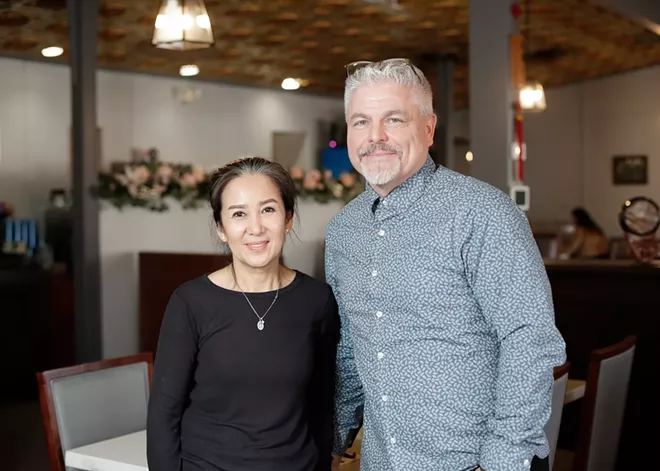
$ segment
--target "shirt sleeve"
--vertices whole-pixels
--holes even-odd
[[[341,457],[352,444],[352,440],[362,424],[358,420],[358,410],[364,406],[364,397],[362,384],[356,366],[346,313],[342,313],[340,308],[340,336],[337,349],[336,362],[335,422],[333,453]],[[336,298],[340,299],[341,293],[338,292],[338,285],[336,281],[336,268],[334,264],[331,243],[331,234],[329,230],[326,240],[325,262],[326,274],[326,280],[330,285]]]
[[[310,421],[311,428],[319,453],[319,457],[315,471],[329,471],[331,467],[333,443],[333,425],[335,381],[335,363],[339,330],[338,307],[334,296],[330,290],[319,332],[316,344],[315,363],[310,400],[312,404]]]
[[[190,390],[197,353],[197,338],[196,329],[187,305],[183,298],[175,292],[168,303],[161,327],[154,366],[147,416],[147,458],[150,471],[181,471],[180,423]]]
[[[494,412],[487,425],[489,434],[482,448],[479,465],[486,471],[524,471],[529,469],[534,455],[544,458],[547,454],[547,443],[543,429],[550,416],[553,384],[553,369],[566,361],[564,340],[555,325],[551,289],[544,264],[525,215],[504,193],[496,208],[471,218],[471,228],[467,231],[470,235],[464,246],[464,258],[473,292],[484,316],[497,335],[499,346],[498,374],[496,383]]]

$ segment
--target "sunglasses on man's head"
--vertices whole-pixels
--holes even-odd
[[[347,73],[347,77],[352,75],[358,70],[367,66],[374,65],[398,64],[403,65],[409,66],[421,82],[421,79],[412,63],[409,59],[403,58],[394,58],[376,62],[368,61],[358,61],[350,63],[345,66]]]

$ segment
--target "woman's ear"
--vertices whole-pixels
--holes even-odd
[[[218,235],[222,241],[226,243],[227,242],[227,238],[226,235],[220,226],[218,226],[217,231]]]
[[[285,234],[288,234],[291,230],[293,225],[294,219],[293,214],[291,214],[291,215],[287,217],[287,220],[285,226]]]

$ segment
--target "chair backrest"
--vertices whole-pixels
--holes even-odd
[[[72,469],[65,467],[63,458],[67,450],[111,438],[135,432],[146,428],[147,407],[153,366],[153,358],[151,352],[137,355],[107,360],[37,373],[42,416],[46,434],[51,471],[63,471]]]
[[[573,471],[615,471],[620,434],[625,410],[630,377],[634,358],[636,336],[628,336],[622,341],[609,347],[593,351],[591,356],[586,384],[578,441],[574,461]]]
[[[557,445],[564,405],[564,401],[569,374],[570,364],[568,361],[566,363],[554,369],[554,377],[551,414],[549,419],[545,426],[544,430],[548,441],[550,451],[549,458],[550,469],[552,469],[554,461]]]

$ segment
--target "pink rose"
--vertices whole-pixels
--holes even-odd
[[[308,190],[312,190],[315,189],[321,180],[321,174],[319,170],[313,169],[308,172],[305,176],[303,182],[303,187]]]
[[[186,173],[181,177],[180,181],[180,185],[185,188],[191,187],[195,187],[197,185],[197,181],[195,176],[191,173]]]
[[[166,165],[163,165],[158,168],[157,172],[157,176],[159,180],[165,184],[169,183],[171,179],[173,174],[173,170],[170,166]]]
[[[347,173],[342,173],[340,176],[340,181],[343,186],[347,188],[352,188],[355,184],[355,178],[353,174],[349,173],[345,172]]]
[[[304,178],[304,173],[302,169],[298,167],[291,167],[290,172],[289,172],[291,176],[294,180],[300,180]]]

